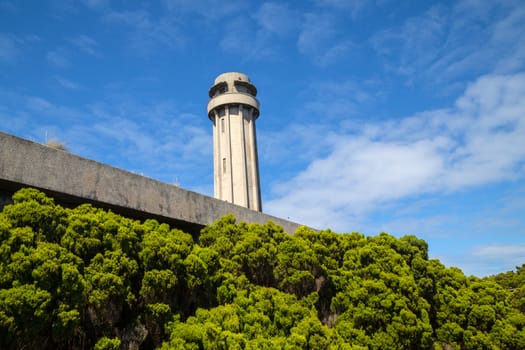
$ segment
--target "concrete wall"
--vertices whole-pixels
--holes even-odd
[[[243,221],[250,223],[265,223],[270,220],[283,227],[286,232],[294,233],[299,224],[248,209],[135,174],[36,143],[0,132],[0,205],[6,201],[8,196],[18,189],[24,187],[35,187],[56,198],[59,203],[72,204],[89,203],[109,209],[119,213],[140,219],[155,218],[195,234],[205,225],[212,223],[227,213],[231,213],[236,216],[238,222]]]

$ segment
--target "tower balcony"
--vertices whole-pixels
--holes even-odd
[[[213,110],[217,108],[225,105],[238,104],[248,106],[254,108],[254,117],[257,118],[259,114],[259,101],[255,97],[250,94],[234,92],[235,93],[224,93],[216,96],[210,99],[207,106],[208,115],[211,120],[213,117]]]

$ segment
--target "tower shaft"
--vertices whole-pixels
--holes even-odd
[[[219,75],[209,92],[210,98],[208,105],[208,115],[213,124],[214,174],[214,197],[220,199],[258,211],[262,211],[259,180],[258,160],[255,122],[259,114],[259,101],[255,98],[257,91],[247,76],[241,73],[233,72]]]

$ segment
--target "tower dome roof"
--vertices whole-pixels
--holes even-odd
[[[238,72],[227,72],[221,74],[215,79],[214,84],[209,90],[209,95],[212,99],[216,94],[218,92],[226,92],[230,93],[242,91],[242,88],[245,92],[255,96],[257,95],[257,90],[255,86],[251,83],[249,78],[246,74]]]
[[[225,81],[227,82],[230,81],[242,81],[250,83],[250,79],[249,78],[246,74],[238,72],[226,72],[221,74],[215,79],[214,84],[215,85]]]

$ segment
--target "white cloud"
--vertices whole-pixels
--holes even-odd
[[[109,0],[83,0],[83,2],[86,6],[94,9],[98,9],[105,8],[108,6],[109,2]]]
[[[0,3],[0,9],[5,11],[14,12],[18,10],[18,4],[16,5],[11,1],[6,0],[1,2]]]
[[[169,183],[177,183],[186,189],[202,185],[202,179],[209,176],[211,184],[212,165],[211,150],[211,129],[205,120],[194,115],[180,112],[173,102],[167,101],[146,104],[128,100],[122,97],[110,104],[103,102],[93,104],[86,108],[84,113],[90,116],[91,123],[86,122],[71,126],[67,137],[75,142],[68,142],[73,149],[88,157]],[[97,158],[103,153],[104,159]]]
[[[337,32],[335,25],[335,19],[334,15],[325,13],[319,14],[309,13],[304,15],[303,25],[297,43],[299,51],[308,55],[318,55],[321,49],[326,43],[326,41],[331,39]]]
[[[291,124],[285,129],[271,131],[259,129],[257,137],[260,139],[259,146],[259,156],[265,164],[269,165],[287,163],[287,164],[301,162],[312,159],[323,153],[323,150],[329,149],[333,143],[333,137],[337,137],[326,124],[321,124],[317,125]],[[318,136],[323,134],[323,138]],[[302,150],[297,153],[297,149]]]
[[[348,11],[352,17],[356,17],[366,6],[371,3],[364,0],[316,0],[317,5],[324,7],[333,8],[340,11]]]
[[[523,6],[511,11],[511,13],[496,24],[490,38],[492,49],[499,51],[499,56],[496,61],[495,71],[501,73],[513,72],[521,68],[525,59],[525,6]],[[502,55],[501,49],[505,49],[506,54]]]
[[[71,66],[71,64],[69,60],[67,51],[63,48],[58,48],[55,50],[49,51],[46,56],[47,61],[53,65],[59,68],[67,68]]]
[[[61,77],[55,77],[56,81],[63,87],[70,90],[76,90],[80,88],[80,86],[76,83],[68,79]]]
[[[313,63],[322,66],[326,66],[342,60],[349,55],[353,45],[352,40],[342,33],[338,27],[342,25],[339,18],[335,13],[328,12],[322,13],[305,13],[297,41],[297,47],[300,53],[310,58]]]
[[[416,80],[421,83],[431,82],[433,87],[441,83],[446,83],[472,75],[477,76],[490,73],[506,74],[522,70],[525,57],[525,6],[519,1],[509,1],[503,2],[462,0],[451,6],[434,6],[422,14],[407,19],[402,25],[381,30],[370,38],[370,42],[383,61],[386,69],[406,76],[409,84]]]
[[[442,74],[441,79],[457,77],[470,72],[483,72],[508,73],[523,69],[523,58],[525,54],[525,8],[520,1],[497,2],[493,1],[481,2],[461,1],[450,12],[450,22],[447,40],[441,48],[442,56],[437,59],[429,69],[429,73],[433,75]]]
[[[479,257],[494,259],[508,259],[517,260],[516,264],[525,262],[525,244],[502,244],[496,245],[480,246],[474,247],[472,254]]]
[[[471,261],[466,265],[466,269],[472,273],[478,275],[496,274],[504,271],[500,270],[502,266],[506,267],[509,271],[523,264],[525,260],[525,244],[517,244],[495,244],[475,246],[470,253],[471,255]]]
[[[446,9],[440,6],[436,6],[431,8],[423,14],[406,20],[401,28],[392,28],[383,30],[372,36],[371,41],[372,45],[380,55],[387,58],[390,65],[395,61],[395,66],[388,66],[385,68],[397,70],[400,73],[410,76],[427,68],[441,53],[441,49],[446,39],[446,32],[448,19]]]
[[[338,26],[342,23],[336,13],[329,12],[304,13],[288,4],[273,2],[264,2],[259,8],[253,11],[253,15],[247,17],[246,12],[232,13],[227,21],[223,36],[219,42],[222,49],[226,52],[232,54],[240,53],[243,60],[254,61],[265,59],[280,60],[286,55],[291,55],[287,49],[292,41],[295,41],[298,52],[307,57],[315,64],[321,66],[326,66],[342,60],[350,54],[354,46],[351,40],[343,34]]]
[[[343,41],[336,42],[331,46],[327,47],[316,59],[316,62],[321,66],[327,66],[339,61],[346,57],[348,57],[355,45],[349,40],[341,40]]]
[[[197,1],[191,0],[164,0],[163,2],[168,11],[185,15],[192,14],[205,18],[207,20],[218,20],[226,16],[241,12],[246,9],[246,1],[231,0],[226,2],[221,0],[201,0]]]
[[[525,157],[525,73],[506,76],[485,76],[470,85],[453,108],[426,112],[397,121],[391,121],[375,124],[366,124],[351,134],[336,131],[329,138],[328,154],[313,160],[306,169],[290,180],[278,183],[273,187],[274,199],[266,202],[267,211],[316,227],[331,227],[340,230],[349,229],[356,215],[365,215],[384,203],[435,192],[451,192],[495,182],[522,177]],[[348,218],[348,212],[355,216]]]
[[[302,94],[305,98],[304,106],[311,112],[323,116],[323,120],[336,120],[357,112],[357,106],[367,101],[371,97],[358,83],[351,80],[345,81],[316,81],[310,84]],[[311,96],[317,96],[313,100]]]
[[[18,50],[15,39],[13,36],[5,34],[0,34],[0,62],[6,62],[14,60],[18,54]]]
[[[448,178],[448,185],[451,189],[509,179],[519,176],[522,169],[525,152],[525,74],[521,73],[513,76],[486,76],[481,78],[469,87],[463,96],[457,100],[456,106],[462,118],[470,123],[463,133],[464,140],[462,145],[458,145],[451,159]]]
[[[35,35],[26,35],[20,36],[7,33],[0,33],[0,62],[13,62],[17,59],[23,56],[23,52],[24,48],[29,47],[33,44],[39,41],[39,37]]]
[[[130,43],[131,47],[141,53],[147,53],[154,47],[161,45],[165,48],[180,48],[185,44],[186,38],[182,33],[179,27],[179,22],[176,17],[168,15],[157,18],[153,18],[149,12],[145,10],[135,10],[133,11],[112,11],[105,13],[104,18],[107,21],[127,25],[132,29],[130,33]]]
[[[70,38],[70,42],[81,51],[95,57],[99,57],[100,55],[98,51],[97,52],[98,43],[92,38],[86,35],[80,35],[71,39]]]
[[[268,3],[263,3],[255,15],[257,21],[263,29],[280,37],[286,37],[296,30],[297,22],[296,17],[297,19],[296,13],[290,10],[286,4],[267,2]]]
[[[66,106],[55,104],[46,99],[36,96],[28,96],[20,99],[23,104],[24,111],[31,114],[36,113],[35,122],[39,121],[43,124],[48,122],[50,120],[59,123],[65,120],[74,120],[78,122],[86,122],[90,117],[80,110]]]
[[[37,112],[44,112],[53,108],[54,106],[48,101],[42,98],[38,97],[30,97],[28,98],[27,99],[27,104],[30,109]]]
[[[261,58],[265,53],[264,47],[261,43],[256,41],[256,30],[252,22],[244,16],[240,16],[230,20],[226,25],[225,33],[219,44],[222,50],[228,53],[233,54],[241,53],[243,58],[248,59]]]
[[[269,60],[281,60],[286,53],[285,47],[287,39],[294,38],[298,31],[298,13],[285,4],[272,2],[265,2],[258,9],[254,10],[251,16],[241,11],[237,14],[230,16],[229,20],[226,24],[226,29],[219,43],[222,50],[229,54],[241,54],[242,60],[252,61]]]
[[[13,92],[0,89],[0,97],[10,102],[0,107],[0,121],[4,131],[43,143],[46,138],[54,137],[66,143],[70,151],[81,156],[170,183],[177,183],[184,188],[211,192],[203,183],[213,184],[211,127],[207,119],[188,113],[182,113],[172,100],[148,102],[134,100],[123,94],[108,97],[111,103],[103,101],[88,105],[68,106],[40,96],[24,96]]]
[[[26,127],[29,118],[28,113],[20,109],[15,111],[10,109],[6,103],[2,103],[0,106],[0,123],[2,126],[2,131],[10,133],[17,134]],[[21,103],[21,101],[16,94],[11,91],[6,91],[0,86],[0,98],[5,101],[11,101],[16,104],[17,103]],[[25,137],[29,137],[26,134]]]

